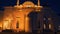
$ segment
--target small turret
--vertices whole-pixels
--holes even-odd
[[[16,2],[17,6],[19,6],[19,0],[17,0],[17,4]]]
[[[40,6],[40,0],[38,0],[38,6]]]

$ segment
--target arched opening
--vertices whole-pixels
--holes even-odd
[[[44,24],[44,29],[46,29],[46,24]]]

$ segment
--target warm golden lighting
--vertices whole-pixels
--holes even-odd
[[[2,22],[0,22],[0,28],[2,28]]]
[[[8,27],[8,20],[4,21],[3,25],[3,29],[8,29],[9,25]]]
[[[23,6],[26,7],[34,7],[34,3],[29,1],[27,1],[23,3]]]
[[[1,25],[3,25],[3,29],[11,29],[10,26],[11,28],[12,16],[10,14],[9,17],[4,18],[3,24]]]
[[[19,0],[17,0],[17,3],[16,3],[17,5],[15,5],[14,7],[5,7],[5,11],[4,11],[4,21],[3,21],[3,29],[13,29],[15,31],[16,29],[17,31],[25,31],[25,32],[28,32],[31,31],[30,27],[29,27],[30,25],[29,25],[29,21],[30,20],[29,18],[28,15],[30,12],[34,11],[36,9],[37,10],[36,8],[40,9],[38,7],[37,5],[35,5],[33,2],[30,1],[27,1],[20,5],[19,5]],[[17,25],[18,22],[18,25]],[[38,2],[38,3],[40,3]],[[38,0],[39,1],[39,0]]]

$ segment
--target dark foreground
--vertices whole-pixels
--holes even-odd
[[[45,30],[42,32],[33,31],[31,32],[23,32],[25,31],[19,32],[14,32],[11,30],[2,30],[4,31],[0,32],[0,34],[60,34],[60,30],[56,32],[50,31],[52,30]]]
[[[20,33],[14,32],[0,32],[0,34],[60,34],[60,32],[52,33],[54,32],[49,32],[37,33],[30,33],[18,32]]]

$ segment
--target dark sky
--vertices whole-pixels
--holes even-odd
[[[51,8],[59,17],[60,15],[60,0],[40,0],[42,6],[47,6]],[[0,10],[4,9],[1,7],[8,6],[12,6],[16,5],[16,0],[0,0]],[[35,2],[33,3],[37,4],[37,0],[29,0],[30,1]],[[28,0],[26,0],[20,0],[20,2],[21,4],[26,1]]]
[[[48,6],[54,10],[57,14],[60,13],[60,9],[58,8],[60,8],[60,4],[59,0],[42,0],[40,1],[42,6]],[[1,7],[8,6],[12,6],[16,4],[16,0],[0,0],[0,5],[0,9],[3,9]],[[29,0],[30,1],[35,2],[33,3],[37,4],[37,0]],[[20,0],[20,3],[22,3],[26,1],[28,0],[26,0]]]

